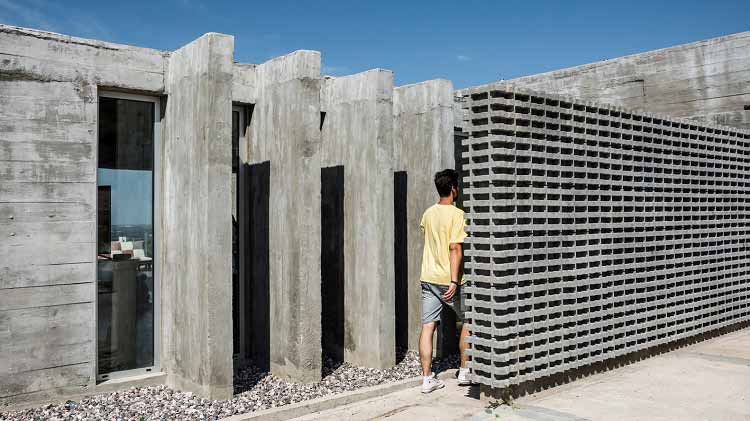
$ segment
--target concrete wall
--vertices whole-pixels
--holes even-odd
[[[159,268],[162,289],[162,345],[161,360],[163,368],[168,374],[168,383],[181,390],[189,390],[211,399],[228,399],[233,394],[231,286],[231,207],[226,205],[231,203],[231,119],[233,58],[233,37],[210,33],[171,54],[166,86],[169,94],[163,124],[161,183],[161,242],[158,249],[161,264]]]
[[[344,360],[358,366],[385,368],[395,365],[394,223],[393,202],[393,72],[378,69],[345,77],[325,79],[321,91],[321,110],[326,113],[322,126],[322,164],[324,168],[343,166],[342,177],[324,178],[337,184],[322,197],[322,201],[341,200],[343,208],[343,222],[336,217],[323,221],[323,249],[343,250],[343,261],[324,264],[323,289],[329,295],[343,294],[343,320],[329,319],[322,327],[325,332],[343,322],[342,338],[336,342],[344,347]],[[343,237],[327,234],[333,229],[336,233],[338,225],[343,223]],[[337,310],[336,302],[332,301],[325,310]],[[343,268],[343,282],[338,278]],[[336,192],[341,186],[343,190],[341,195]]]
[[[396,280],[397,290],[402,290],[402,285],[406,285],[408,300],[407,306],[408,328],[408,349],[416,349],[418,345],[418,337],[421,326],[421,309],[420,280],[423,245],[423,236],[419,227],[419,222],[424,211],[439,200],[434,185],[434,175],[438,170],[455,167],[453,135],[453,91],[452,82],[445,80],[432,80],[426,82],[394,88],[393,104],[395,172],[401,172],[406,181],[405,233],[406,253],[397,258],[397,266],[405,264],[408,269],[407,273],[399,272]]]
[[[95,324],[95,253],[96,161],[98,89],[109,87],[159,94],[163,92],[166,54],[161,52],[0,25],[0,374],[0,399],[7,402],[40,398],[94,383],[96,377]]]
[[[246,219],[239,241],[245,264],[242,270],[245,318],[243,344],[254,362],[285,378],[307,383],[321,377],[323,324],[322,250],[330,245],[341,266],[341,357],[357,366],[388,367],[395,362],[395,337],[401,335],[401,345],[416,348],[420,311],[419,288],[422,242],[418,224],[422,211],[436,200],[431,176],[439,169],[453,166],[452,86],[449,81],[434,81],[394,89],[392,73],[378,70],[321,82],[319,52],[299,51],[259,65],[232,64],[233,38],[210,33],[172,54],[24,29],[0,26],[0,239],[0,373],[0,398],[4,401],[53,396],[85,385],[91,391],[96,379],[96,167],[98,92],[107,89],[162,97],[161,148],[158,152],[156,222],[160,230],[156,266],[161,284],[160,366],[171,386],[210,398],[226,398],[232,394],[231,222],[231,102],[246,104],[248,129],[241,143],[240,208]],[[321,218],[335,214],[338,243],[326,238],[329,227]],[[320,200],[322,189],[340,202],[333,209]]]
[[[256,175],[267,174],[267,238],[265,242],[268,248],[267,262],[253,261],[252,265],[267,266],[267,277],[252,276],[253,290],[268,294],[269,318],[267,326],[269,346],[258,344],[265,349],[270,349],[269,364],[271,371],[281,377],[306,382],[318,380],[321,375],[321,266],[320,193],[321,145],[320,122],[320,54],[312,51],[299,51],[289,55],[277,58],[256,67],[257,99],[247,135],[249,163]],[[256,179],[249,183],[264,184],[262,180]],[[264,213],[262,209],[250,212]]]
[[[560,70],[506,81],[506,85],[565,95],[678,117],[748,129],[750,125],[750,109],[744,109],[750,102],[750,31],[726,36]]]

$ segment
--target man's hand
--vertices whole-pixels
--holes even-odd
[[[457,284],[452,282],[451,283],[447,291],[442,296],[445,301],[448,302],[452,301],[453,298],[455,294],[457,288]]]

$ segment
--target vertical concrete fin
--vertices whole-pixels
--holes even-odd
[[[232,344],[231,304],[231,223],[231,93],[233,70],[233,36],[209,33],[171,54],[167,82],[169,95],[163,121],[161,226],[162,234],[161,252],[162,312],[162,365],[172,386],[193,392],[210,399],[229,399],[233,392]]]
[[[343,244],[332,245],[344,249],[343,313],[344,337],[342,341],[345,360],[355,365],[382,368],[395,365],[394,273],[393,160],[393,73],[386,70],[376,69],[349,76],[326,79],[320,96],[327,114],[322,130],[324,167],[344,166],[343,196],[344,222]],[[324,202],[331,198],[323,197]],[[331,281],[323,278],[324,283]]]
[[[267,189],[268,217],[265,238],[259,240],[268,245],[267,262],[259,261],[255,255],[250,257],[256,267],[267,266],[266,274],[253,273],[252,285],[267,285],[267,295],[258,298],[268,300],[265,308],[272,309],[269,314],[256,316],[267,317],[267,342],[256,352],[267,358],[271,371],[280,377],[302,382],[312,382],[321,379],[321,314],[320,263],[321,251],[320,216],[321,145],[320,124],[320,53],[312,51],[298,51],[261,64],[256,67],[257,99],[248,135],[248,154],[250,167],[268,165],[269,180]],[[250,210],[251,214],[262,214],[263,210]]]
[[[393,112],[394,120],[394,152],[397,171],[406,173],[406,236],[408,267],[407,279],[397,279],[396,282],[405,284],[408,291],[408,347],[416,350],[418,343],[418,336],[421,324],[420,280],[423,240],[419,226],[419,221],[424,210],[436,202],[437,198],[433,180],[434,173],[442,169],[454,167],[453,119],[453,84],[447,80],[432,80],[421,83],[399,87],[394,90]]]

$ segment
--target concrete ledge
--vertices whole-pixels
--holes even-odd
[[[90,396],[103,393],[108,393],[120,390],[124,390],[134,387],[142,387],[155,386],[165,384],[166,380],[166,373],[162,372],[158,372],[118,379],[108,380],[94,385],[86,386],[75,386],[51,389],[29,394],[25,394],[7,398],[0,400],[0,413],[20,410],[47,405],[48,404],[55,404],[69,400],[79,401]]]
[[[250,420],[283,421],[357,402],[385,395],[413,387],[421,386],[422,377],[418,376],[396,382],[364,388],[356,390],[300,402],[275,408],[227,417],[220,421],[245,421]],[[444,379],[453,376],[455,370],[451,369],[438,374],[439,378]]]

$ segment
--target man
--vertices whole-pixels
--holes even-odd
[[[436,173],[434,180],[439,196],[439,201],[424,212],[420,225],[424,235],[424,247],[421,274],[422,316],[422,328],[419,344],[419,349],[423,378],[422,393],[428,393],[444,387],[444,383],[435,376],[431,369],[434,330],[441,317],[444,306],[455,312],[457,321],[464,321],[464,306],[460,291],[463,280],[460,270],[462,255],[462,244],[466,236],[464,212],[453,205],[458,195],[458,172],[452,169],[447,169]],[[461,329],[459,346],[460,354],[460,367],[458,379],[460,385],[469,385],[466,350],[466,338],[469,333],[465,323]]]

